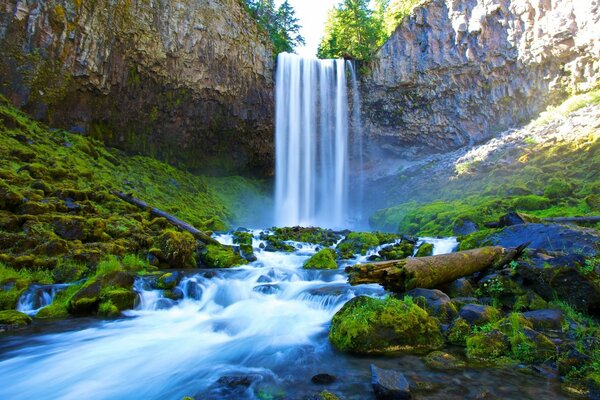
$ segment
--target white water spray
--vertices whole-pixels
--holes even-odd
[[[350,188],[350,117],[346,71],[351,75],[354,98],[352,115],[354,119],[361,113],[354,68],[346,68],[347,62],[343,60],[321,60],[284,53],[279,55],[276,82],[276,224],[280,226],[302,225],[341,228],[351,224]]]

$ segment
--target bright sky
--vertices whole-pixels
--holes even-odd
[[[328,11],[340,1],[338,0],[289,0],[290,4],[294,7],[300,25],[302,26],[301,35],[305,38],[306,46],[296,48],[296,53],[306,56],[316,56],[318,46],[323,35],[324,27],[327,17]],[[280,0],[276,3],[281,4],[284,0]]]

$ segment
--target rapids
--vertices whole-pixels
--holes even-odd
[[[383,296],[384,292],[378,285],[348,286],[342,265],[335,271],[310,271],[302,269],[302,263],[316,251],[315,246],[295,242],[298,251],[291,254],[267,252],[259,248],[261,241],[255,238],[254,243],[258,260],[250,265],[229,270],[187,272],[179,287],[185,297],[177,302],[164,298],[162,291],[149,289],[148,278],[138,278],[135,284],[140,297],[137,309],[126,312],[126,317],[113,320],[75,319],[58,322],[37,322],[27,331],[0,336],[0,399],[180,399],[188,395],[201,399],[303,399],[326,388],[312,383],[310,378],[317,373],[328,373],[338,377],[337,381],[326,389],[342,394],[347,399],[372,399],[368,364],[374,362],[383,367],[398,368],[410,374],[425,375],[448,388],[428,398],[461,398],[472,392],[479,393],[491,379],[497,387],[493,390],[504,398],[516,398],[523,393],[542,398],[561,398],[545,380],[511,371],[495,370],[468,370],[452,373],[431,373],[415,355],[376,359],[351,357],[332,350],[327,338],[328,326],[334,314],[347,301],[357,295]],[[452,250],[456,244],[455,239],[434,239],[436,253]],[[216,237],[223,243],[231,243],[229,234]]]

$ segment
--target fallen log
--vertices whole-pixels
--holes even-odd
[[[349,276],[349,284],[354,285],[372,283],[379,283],[387,290],[401,293],[416,288],[434,288],[442,284],[451,282],[459,278],[479,272],[491,267],[499,268],[520,257],[527,244],[510,249],[494,246],[447,254],[426,257],[422,257],[355,265],[346,269]]]
[[[159,209],[152,207],[146,203],[130,195],[113,190],[112,193],[116,196],[128,203],[150,212],[151,215],[164,218],[177,227],[192,234],[196,239],[206,244],[212,244],[221,245],[218,241],[210,236],[187,223]]]

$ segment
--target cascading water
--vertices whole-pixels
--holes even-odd
[[[352,224],[350,194],[350,160],[363,160],[359,157],[351,158],[350,134],[360,130],[360,99],[358,95],[355,71],[351,63],[341,60],[323,60],[284,53],[279,55],[276,82],[276,213],[275,218],[277,226],[305,225],[338,228],[347,227]],[[347,72],[351,77],[354,98],[352,114],[349,110]],[[355,121],[352,133],[350,127],[350,115]],[[353,192],[353,197],[360,195]]]
[[[49,305],[53,302],[55,295],[62,290],[69,286],[69,284],[56,284],[52,285],[31,285],[19,298],[16,309],[19,311],[32,316],[36,315],[39,310]]]
[[[474,369],[431,373],[417,357],[357,358],[333,351],[327,338],[328,326],[334,314],[343,304],[356,295],[384,296],[384,290],[378,285],[348,286],[342,264],[338,270],[304,270],[301,265],[318,250],[316,245],[291,242],[297,249],[294,253],[268,252],[261,248],[260,232],[255,230],[253,244],[257,261],[243,267],[226,270],[187,272],[170,295],[156,288],[155,277],[137,278],[135,286],[141,298],[136,310],[126,312],[127,318],[106,321],[90,319],[39,323],[30,332],[0,335],[0,399],[152,399],[179,399],[190,395],[202,400],[243,399],[306,399],[323,390],[323,386],[310,382],[313,375],[326,372],[339,378],[325,388],[349,400],[374,399],[370,381],[369,364],[374,363],[381,367],[399,369],[433,382],[443,389],[428,395],[429,399],[472,398],[493,386],[498,398],[533,398],[562,399],[553,389],[531,376],[509,370]],[[426,239],[433,242],[435,254],[454,248],[456,239]],[[231,234],[216,236],[221,243],[232,243]],[[358,256],[357,261],[362,261],[378,249],[374,249],[365,256]],[[178,300],[170,299],[175,291],[179,293]]]

